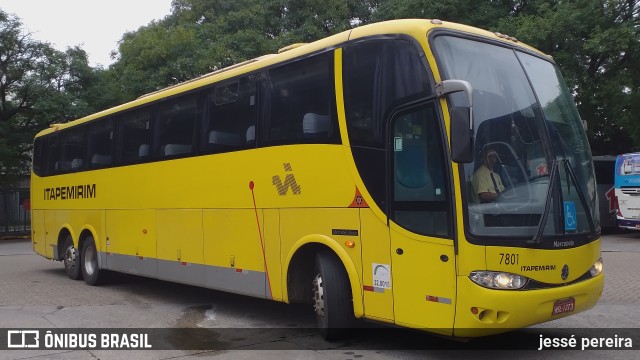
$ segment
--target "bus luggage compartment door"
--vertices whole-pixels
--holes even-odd
[[[452,335],[452,331],[455,312],[456,282],[454,249],[452,245],[439,244],[435,238],[433,243],[427,238],[416,235],[404,235],[402,230],[396,231],[392,225],[391,232],[392,258],[392,285],[394,297],[394,312],[396,324],[439,333],[446,335]]]

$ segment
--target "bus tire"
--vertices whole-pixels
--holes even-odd
[[[92,236],[88,236],[83,243],[81,254],[81,267],[82,273],[85,283],[92,286],[99,285],[104,279],[105,275],[105,271],[100,269],[98,263],[98,257],[95,242]]]
[[[72,239],[70,234],[68,234],[65,239],[63,243],[64,254],[63,257],[63,261],[66,273],[69,278],[73,280],[78,280],[82,278],[82,275],[80,267],[80,251],[74,247]]]
[[[338,340],[346,337],[350,327],[353,323],[354,313],[350,285],[348,277],[342,263],[336,255],[327,251],[317,253],[315,261],[314,276],[312,284],[313,303],[319,330],[325,340]]]

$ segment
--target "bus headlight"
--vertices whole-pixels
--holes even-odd
[[[502,272],[484,271],[474,271],[469,276],[470,279],[477,284],[487,288],[511,290],[519,289],[525,286],[529,279],[520,275]]]
[[[594,263],[590,269],[590,273],[592,277],[594,277],[598,275],[602,272],[603,268],[603,262],[601,257],[599,260]]]

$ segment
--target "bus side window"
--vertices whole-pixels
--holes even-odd
[[[267,111],[267,131],[264,135],[266,142],[270,145],[304,143],[337,143],[339,138],[335,105],[335,96],[333,76],[333,52],[327,52],[312,57],[287,64],[269,71],[270,88],[268,92],[270,107]]]
[[[384,118],[399,101],[407,101],[428,96],[433,92],[432,78],[419,46],[415,41],[402,37],[394,37],[389,39],[371,39],[359,41],[349,44],[343,49],[343,67],[344,101],[348,134],[353,156],[361,176],[369,192],[379,207],[386,210],[388,205],[386,201],[385,163],[387,136],[386,122]]]
[[[452,212],[449,199],[445,163],[446,158],[437,115],[434,104],[431,103],[416,109],[411,109],[400,114],[393,120],[393,186],[392,219],[401,226],[411,231],[426,235],[450,238],[452,233]]]
[[[154,150],[154,155],[161,158],[166,157],[187,156],[194,153],[195,128],[197,109],[197,96],[193,95],[188,95],[184,97],[169,101],[159,106],[156,117],[158,146]]]
[[[255,126],[258,112],[257,95],[257,82],[254,76],[248,76],[229,83],[223,83],[215,86],[210,93],[206,96],[202,147],[205,153],[215,153],[246,149],[255,146]]]
[[[45,136],[34,139],[33,161],[32,166],[33,172],[39,176],[47,176],[45,149],[49,148],[48,147],[48,140],[52,137],[48,136]]]
[[[119,146],[119,159],[121,163],[130,163],[143,162],[148,159],[149,149],[151,142],[151,136],[150,125],[151,113],[149,109],[142,109],[133,111],[126,113],[120,118],[118,130]]]
[[[48,147],[47,152],[43,154],[43,158],[45,170],[45,175],[51,175],[56,173],[55,167],[55,163],[56,163],[59,150],[58,141],[59,135],[56,133],[46,136],[46,142]]]
[[[379,148],[385,148],[385,121],[384,117],[401,98],[406,101],[429,96],[432,92],[433,87],[427,65],[416,42],[402,38],[378,39],[355,43],[345,47],[343,54],[344,67],[343,72],[345,107],[349,137],[351,145]]]
[[[88,151],[89,168],[99,168],[111,165],[112,164],[113,142],[114,135],[113,130],[113,119],[101,119],[100,121],[90,124],[87,131]]]
[[[85,126],[80,126],[75,128],[63,131],[59,134],[59,146],[56,160],[54,164],[54,171],[57,173],[73,172],[83,170],[85,163]]]

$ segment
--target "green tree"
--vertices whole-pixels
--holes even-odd
[[[280,48],[292,43],[313,41],[370,21],[371,7],[368,1],[318,0],[173,0],[172,13],[166,18],[124,35],[115,54],[117,61],[110,69],[119,80],[128,100],[143,94],[211,72],[242,61],[275,52]]]
[[[497,30],[510,34],[551,55],[560,66],[574,96],[581,115],[587,122],[592,151],[596,154],[613,154],[640,149],[640,70],[640,0],[587,0],[565,1],[539,0],[527,5],[515,16],[501,19]]]
[[[87,63],[86,53],[78,48],[69,49],[65,52],[56,51],[49,44],[33,40],[29,34],[25,33],[18,18],[0,10],[0,190],[12,186],[19,175],[28,174],[33,136],[52,122],[63,122],[83,115],[94,110],[87,101],[81,101],[82,90],[86,85],[87,74],[94,73]]]
[[[273,39],[279,35],[279,27],[273,24],[276,17],[270,12],[272,3],[255,0],[220,1],[186,0],[175,0],[173,4],[173,13],[162,20],[153,22],[135,31],[125,34],[120,42],[116,56],[117,62],[109,68],[115,75],[128,99],[132,99],[145,93],[163,88],[269,52],[274,48]]]
[[[478,27],[485,29],[489,29],[497,25],[500,19],[506,17],[515,12],[518,12],[520,8],[518,4],[525,1],[500,0],[496,1],[486,0],[481,1],[475,0],[451,0],[447,1],[437,0],[380,0],[378,6],[373,9],[373,19],[376,21],[405,18],[418,18],[437,19],[461,23]]]

